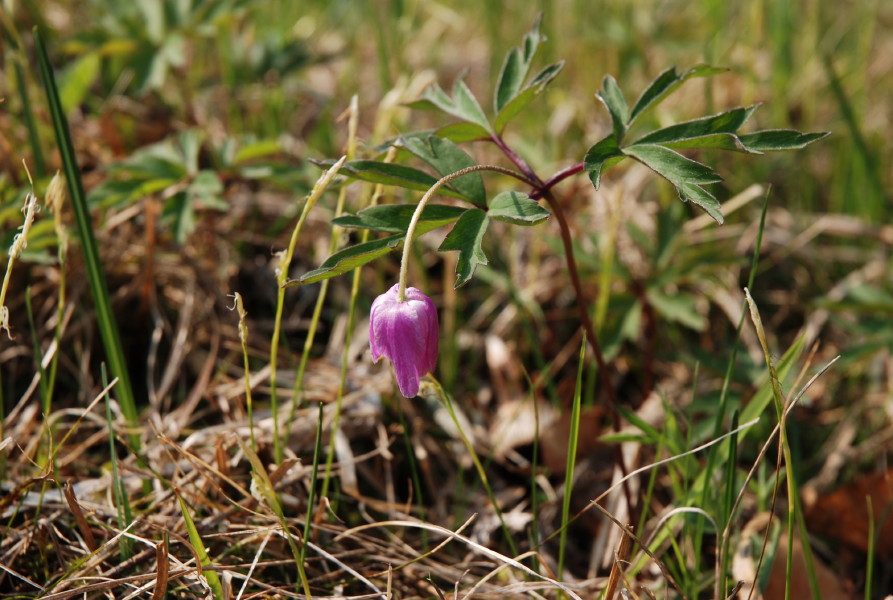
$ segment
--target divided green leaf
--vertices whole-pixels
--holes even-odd
[[[664,71],[656,78],[652,82],[639,98],[630,112],[628,122],[629,126],[648,108],[659,103],[669,94],[690,78],[712,76],[726,71],[727,69],[713,67],[708,65],[698,65],[678,74],[675,66]]]
[[[599,188],[601,173],[607,168],[620,161],[626,156],[618,145],[616,135],[612,133],[611,135],[603,139],[594,145],[588,150],[584,160],[584,168],[589,174],[589,176],[596,190]]]
[[[498,79],[496,92],[494,96],[494,109],[497,114],[513,99],[518,95],[521,90],[538,47],[545,39],[540,32],[541,15],[536,21],[529,32],[525,36],[521,47],[512,48],[507,55]]]
[[[803,133],[793,130],[766,130],[748,134],[737,134],[739,130],[753,114],[758,105],[737,108],[714,115],[679,123],[647,133],[631,144],[622,146],[623,137],[627,130],[644,111],[658,103],[689,78],[714,75],[725,70],[703,65],[678,73],[674,67],[661,73],[642,94],[630,111],[615,80],[607,75],[598,96],[608,110],[612,121],[613,133],[589,148],[584,160],[584,166],[595,188],[599,189],[602,172],[628,155],[649,167],[674,185],[680,198],[703,207],[719,224],[723,222],[719,202],[703,185],[717,182],[722,179],[708,167],[678,153],[673,149],[692,148],[712,148],[756,154],[772,151],[800,149],[826,136],[827,132]]]
[[[615,79],[611,75],[607,75],[604,79],[602,89],[597,93],[597,97],[602,101],[608,110],[612,121],[615,136],[618,141],[622,141],[627,129],[630,116],[627,103]]]
[[[780,151],[796,149],[801,149],[814,142],[826,137],[831,132],[802,133],[795,130],[763,130],[756,133],[740,135],[739,138],[742,144],[751,152],[757,152]]]
[[[354,215],[347,215],[339,217],[333,220],[333,224],[343,227],[366,229],[390,233],[405,233],[417,206],[413,204],[401,204],[397,205],[380,205],[367,208]],[[417,232],[425,232],[456,221],[469,209],[458,207],[439,205],[427,205],[423,210],[417,226]]]
[[[457,279],[455,287],[460,287],[469,281],[478,265],[488,265],[488,260],[482,248],[483,237],[489,224],[489,218],[483,210],[477,209],[469,209],[461,216],[439,248],[442,251],[453,250],[460,251],[456,269]]]
[[[722,180],[713,170],[670,149],[657,145],[636,144],[623,149],[624,153],[638,160],[643,163],[678,187],[681,183],[705,184],[718,182]]]
[[[550,213],[531,198],[522,192],[508,191],[499,194],[491,200],[487,215],[492,219],[506,222],[516,225],[528,226],[538,224],[549,217]]]
[[[747,108],[740,107],[723,113],[675,124],[652,132],[639,138],[634,144],[664,144],[670,147],[718,147],[746,151],[735,135],[738,130],[750,117],[759,105],[755,105]],[[722,133],[729,141],[725,145],[715,143],[716,138],[723,139]],[[706,138],[706,145],[702,146],[696,142]]]
[[[434,132],[437,136],[451,141],[455,143],[459,143],[487,139],[489,139],[490,135],[489,131],[485,128],[474,123],[463,122],[447,125],[438,129]]]
[[[497,133],[501,133],[508,122],[525,108],[555,77],[560,72],[564,65],[564,60],[548,66],[539,73],[527,86],[501,107],[498,112],[495,119],[494,127]]]
[[[421,109],[435,108],[454,116],[464,121],[476,124],[489,133],[491,129],[489,122],[480,105],[464,81],[464,75],[460,75],[455,81],[452,90],[452,98],[436,83],[428,87],[423,94],[421,99],[408,105],[414,108]]]
[[[318,269],[309,272],[297,279],[286,282],[285,286],[304,285],[318,282],[350,271],[388,253],[396,247],[404,237],[404,234],[399,234],[363,243],[343,249],[327,258]]]
[[[384,205],[368,208],[355,215],[347,215],[334,220],[334,224],[346,227],[365,228],[380,231],[397,233],[387,237],[362,243],[342,249],[328,257],[319,268],[304,274],[300,278],[288,281],[285,286],[303,285],[314,283],[348,272],[386,254],[398,246],[405,237],[405,233],[416,205]],[[415,232],[416,237],[461,218],[469,209],[439,205],[431,205],[425,207]]]
[[[424,139],[413,137],[401,138],[399,144],[406,149],[432,166],[440,175],[445,176],[476,164],[474,160],[454,143],[446,139],[434,135],[430,135]],[[476,205],[486,206],[486,193],[482,178],[479,172],[474,172],[453,180],[447,185]]]
[[[356,160],[344,163],[339,173],[347,176],[366,181],[421,191],[427,191],[438,179],[421,170],[402,165],[371,160]],[[441,192],[446,195],[462,198],[461,193],[442,187]],[[324,168],[330,167],[335,161],[328,160],[324,161],[316,161],[315,164]]]

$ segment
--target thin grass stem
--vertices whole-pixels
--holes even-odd
[[[110,296],[98,250],[78,164],[66,117],[64,113],[47,51],[39,29],[34,27],[34,37],[38,52],[39,63],[57,142],[76,218],[86,268],[96,310],[98,324],[112,374],[118,379],[117,391],[122,411],[127,421],[129,443],[138,454],[141,449],[141,439],[138,428],[139,415],[119,332],[112,308]]]
[[[435,379],[429,375],[436,393],[438,397],[446,408],[473,462],[499,522],[510,549],[514,556],[518,555],[517,547],[505,521],[503,515],[482,464],[473,445],[463,429],[449,396]]]
[[[559,553],[557,573],[559,579],[563,578],[567,539],[568,525],[578,443],[581,414],[581,405],[585,359],[585,352],[587,341],[584,334],[581,344],[575,390],[573,399],[566,461],[564,495],[562,505],[561,530],[559,545]]]
[[[283,459],[283,448],[280,432],[278,414],[277,369],[277,362],[285,300],[285,285],[288,279],[289,270],[299,236],[310,211],[328,187],[348,157],[344,156],[320,177],[306,199],[300,216],[293,231],[288,245],[281,257],[277,270],[277,280],[278,286],[274,329],[271,340],[270,365],[271,406],[273,422],[273,437],[275,462],[281,463]]]

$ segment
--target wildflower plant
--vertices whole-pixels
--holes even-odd
[[[597,190],[606,171],[625,159],[636,160],[672,184],[682,202],[690,202],[707,212],[717,223],[723,224],[720,202],[707,186],[723,180],[712,168],[681,153],[693,149],[719,149],[759,155],[767,152],[800,149],[826,136],[827,132],[807,133],[785,129],[740,132],[758,106],[742,107],[652,130],[633,138],[631,132],[641,117],[690,79],[713,76],[726,70],[702,64],[679,72],[674,66],[659,74],[630,107],[616,79],[608,74],[596,96],[608,111],[612,126],[611,133],[591,146],[580,161],[544,178],[517,152],[508,145],[502,135],[510,122],[533,102],[560,73],[564,62],[551,63],[530,77],[537,50],[545,40],[537,20],[520,45],[507,54],[495,86],[490,116],[460,75],[448,93],[435,83],[411,107],[440,111],[454,120],[436,130],[411,132],[398,137],[389,144],[426,163],[435,173],[409,166],[375,159],[357,159],[346,162],[340,172],[350,178],[413,190],[427,191],[417,204],[377,205],[333,220],[337,226],[382,232],[385,236],[345,248],[329,256],[320,267],[285,285],[310,284],[343,274],[390,252],[405,243],[399,284],[375,301],[371,329],[373,357],[391,356],[386,349],[400,345],[396,340],[382,338],[387,330],[406,336],[413,326],[382,327],[382,306],[390,307],[392,320],[403,310],[408,320],[412,312],[408,307],[401,310],[410,244],[414,236],[452,224],[438,250],[458,252],[455,287],[463,286],[472,278],[478,265],[489,263],[482,244],[493,220],[521,226],[539,225],[553,215],[560,232],[569,277],[578,301],[579,318],[601,372],[606,365],[584,297],[576,260],[573,237],[563,206],[553,193],[556,185],[584,172]],[[470,141],[494,144],[514,168],[480,164],[459,145]],[[482,171],[496,172],[516,179],[520,188],[489,194],[484,185]],[[401,393],[416,392],[408,363],[397,367]],[[467,206],[428,203],[435,193],[463,201]],[[414,369],[421,375],[430,368],[426,358],[418,357]],[[613,391],[606,385],[609,404],[616,406]],[[320,161],[321,166],[329,167],[335,161]],[[389,302],[396,288],[397,304]],[[432,348],[426,341],[418,347]]]

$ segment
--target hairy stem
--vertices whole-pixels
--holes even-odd
[[[411,219],[404,241],[404,247],[399,276],[398,301],[406,302],[406,282],[409,260],[411,252],[411,245],[417,225],[425,206],[441,187],[450,181],[476,171],[491,171],[501,173],[518,179],[531,186],[535,186],[537,180],[524,176],[504,167],[492,165],[473,165],[447,175],[443,177],[432,185],[422,197]]]

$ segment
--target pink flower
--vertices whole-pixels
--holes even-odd
[[[406,301],[402,302],[398,299],[399,284],[395,284],[391,289],[376,298],[372,305],[370,315],[370,343],[373,361],[377,362],[382,356],[389,358],[393,364],[399,390],[404,397],[411,398],[418,394],[420,378],[435,369],[437,363],[439,330],[437,311],[432,300],[416,288],[410,287],[406,289]]]

